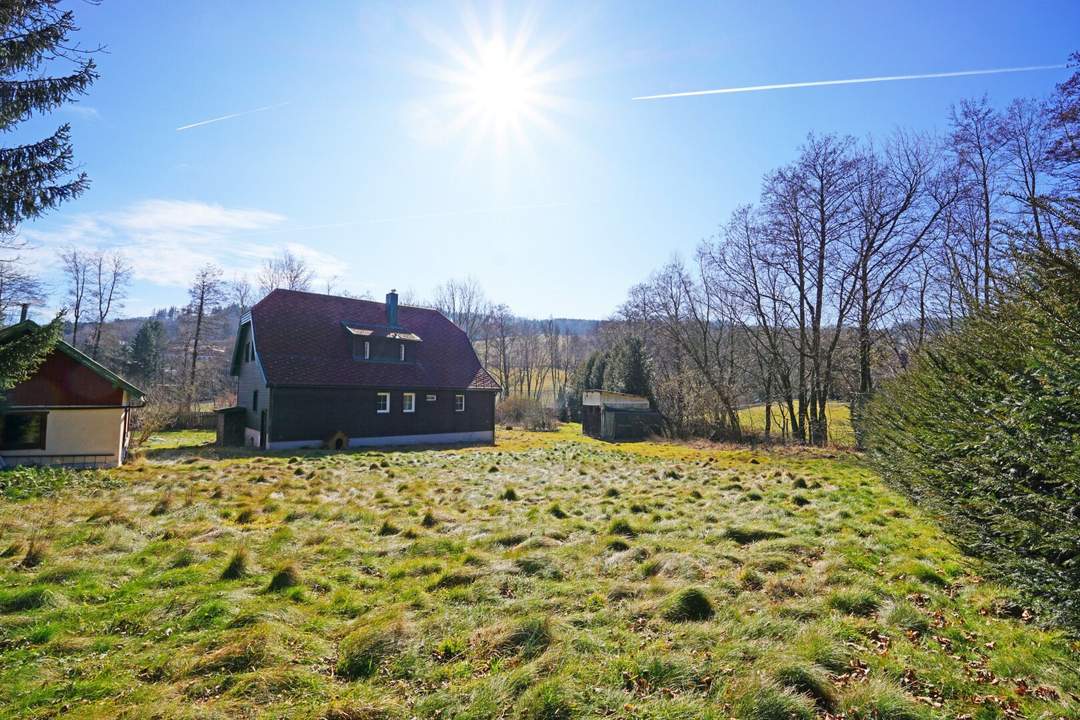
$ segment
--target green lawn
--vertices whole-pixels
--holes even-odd
[[[980,567],[960,556],[934,525],[849,455],[773,454],[652,443],[606,444],[581,438],[577,425],[552,433],[500,432],[498,447],[384,452],[269,454],[195,447],[201,436],[161,435],[157,447],[173,449],[110,472],[52,474],[47,483],[9,474],[0,504],[0,717],[147,718],[694,718],[845,718],[856,719],[1077,717],[1080,645],[1045,627],[1008,590],[981,580]]]

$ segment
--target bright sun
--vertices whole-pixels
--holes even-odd
[[[467,91],[477,111],[496,127],[519,123],[526,114],[534,111],[539,98],[534,94],[536,81],[527,66],[509,52],[501,41],[495,40],[480,50],[473,66],[468,69]]]
[[[441,118],[444,131],[463,132],[471,136],[474,144],[505,149],[512,144],[530,149],[530,137],[535,130],[555,131],[550,114],[559,110],[563,103],[549,91],[564,71],[549,64],[556,47],[552,45],[538,45],[532,35],[533,21],[524,19],[514,32],[505,32],[499,19],[485,26],[473,17],[465,19],[465,32],[453,36],[432,30],[425,34],[444,54],[442,61],[428,65],[426,74],[442,82],[448,91],[442,97],[429,99],[432,116]]]

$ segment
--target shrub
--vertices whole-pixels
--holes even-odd
[[[527,397],[515,396],[503,400],[496,406],[495,415],[496,423],[506,427],[518,427],[533,431],[547,431],[554,430],[557,425],[557,415],[554,409],[547,408],[538,400]]]
[[[906,372],[882,387],[866,409],[862,432],[871,457],[886,480],[937,516],[965,550],[988,559],[992,574],[1042,600],[1065,621],[1080,626],[1080,530],[1074,510],[1080,505],[1080,321],[1080,253],[1074,250],[1053,253],[1043,249],[1020,259],[1019,279],[1004,289],[1000,298],[923,351]]]
[[[698,588],[686,588],[668,597],[662,605],[662,614],[665,619],[674,622],[703,621],[712,617],[714,612],[711,602],[702,590]]]

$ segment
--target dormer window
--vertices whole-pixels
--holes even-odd
[[[353,358],[358,361],[364,361],[386,363],[397,363],[416,362],[416,346],[422,341],[419,336],[403,328],[398,327],[394,328],[385,326],[343,323],[345,329],[351,337]]]

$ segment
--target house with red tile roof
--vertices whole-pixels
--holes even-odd
[[[363,446],[494,442],[494,405],[500,387],[482,366],[466,334],[439,311],[399,304],[397,292],[391,291],[383,303],[329,295],[277,289],[253,306],[241,319],[230,370],[237,379],[237,406],[227,411],[218,430],[231,423],[238,431],[218,433],[239,439],[246,445],[271,449],[305,447],[341,448]]]

